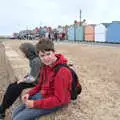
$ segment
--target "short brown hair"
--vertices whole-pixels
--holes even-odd
[[[54,44],[52,40],[48,39],[40,39],[38,43],[36,45],[36,49],[38,54],[40,50],[42,52],[53,50],[51,51],[54,51]]]

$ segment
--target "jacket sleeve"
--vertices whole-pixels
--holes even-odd
[[[27,92],[30,96],[32,96],[39,92],[40,92],[41,87],[41,83],[43,82],[39,81],[37,85]]]
[[[40,85],[39,84],[37,85],[27,92],[27,94],[29,94],[31,96],[35,95],[36,93],[40,91]]]
[[[48,108],[46,109],[52,108],[58,106],[65,105],[63,104],[68,104],[69,101],[70,103],[70,92],[72,77],[71,73],[67,68],[63,67],[58,71],[58,72],[54,79],[55,79],[54,84],[54,92],[53,96],[51,96],[47,98],[45,98],[41,100],[34,100],[34,108]]]
[[[42,81],[42,76],[40,75],[39,80],[36,86],[31,89],[31,90],[27,92],[30,96],[32,96],[39,92],[40,92]],[[42,73],[42,68],[40,71],[40,74]]]
[[[41,62],[39,58],[34,59],[31,63],[31,67],[30,74],[29,76],[32,76],[34,79],[34,81],[37,80],[38,75],[39,77],[41,66]],[[29,81],[30,81],[30,80],[29,79]],[[33,82],[33,81],[32,80],[32,82]]]

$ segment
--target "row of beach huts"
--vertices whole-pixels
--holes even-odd
[[[106,23],[96,24],[98,25],[93,24],[83,25],[81,26],[77,24],[72,25],[68,27],[67,32],[67,39],[71,41],[82,41],[80,42],[84,41],[97,42],[105,42],[116,43],[120,43],[120,21],[114,21],[111,23]]]

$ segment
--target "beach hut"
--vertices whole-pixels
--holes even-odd
[[[68,29],[67,36],[68,36],[68,40],[73,41],[74,41],[75,37],[74,35],[75,31],[74,26],[70,26]]]
[[[82,26],[77,26],[76,29],[76,34],[75,32],[76,37],[76,41],[83,41],[84,39],[84,27]]]
[[[120,43],[120,21],[113,21],[112,23],[108,25],[106,35],[106,41],[109,42],[116,43]]]
[[[85,37],[84,35],[85,38],[85,41],[95,41],[95,25],[93,24],[88,24],[90,25],[85,25],[84,32]]]
[[[108,24],[106,23],[100,23],[102,24],[97,24],[95,27],[95,41],[98,42],[106,42],[106,32]]]

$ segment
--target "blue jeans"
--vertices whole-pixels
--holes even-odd
[[[27,108],[24,103],[23,105],[21,105],[17,108],[15,110],[12,115],[12,120],[35,120],[35,118],[39,118],[40,116],[54,112],[60,108],[61,107],[57,107],[50,109],[42,109],[28,108]],[[43,99],[43,98],[40,93],[38,93],[36,94],[29,99],[35,100],[42,99]]]

